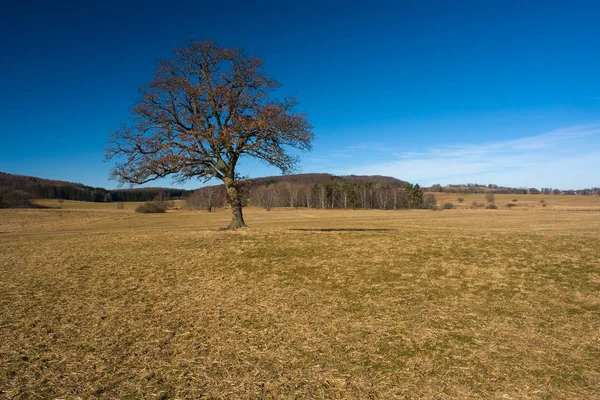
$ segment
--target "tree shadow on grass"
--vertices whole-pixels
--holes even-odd
[[[396,231],[398,229],[388,228],[291,228],[288,230],[297,231],[322,232],[362,232],[364,231],[371,232]]]

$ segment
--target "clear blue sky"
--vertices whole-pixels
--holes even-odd
[[[127,120],[139,86],[151,80],[157,59],[170,57],[173,47],[184,45],[188,39],[213,39],[223,46],[241,46],[251,55],[264,57],[267,71],[283,84],[280,95],[297,94],[301,110],[307,111],[317,133],[313,152],[302,155],[302,172],[327,172],[339,174],[383,174],[423,184],[476,182],[515,186],[578,188],[600,185],[600,4],[596,1],[469,1],[404,1],[333,2],[237,1],[223,2],[183,1],[23,1],[3,2],[0,18],[0,171],[80,182],[113,189],[117,183],[108,180],[110,165],[102,161],[109,131]],[[254,177],[278,173],[273,169],[256,162],[244,162],[240,173]],[[201,183],[193,180],[184,187],[198,187]]]

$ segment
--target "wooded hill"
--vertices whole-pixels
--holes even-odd
[[[408,182],[387,176],[375,175],[371,176],[361,175],[354,175],[338,176],[325,173],[312,173],[310,174],[300,174],[262,177],[248,180],[245,183],[245,187],[249,190],[258,187],[284,183],[306,185],[337,183],[346,184],[359,184],[370,183],[374,185],[387,186],[391,188],[399,188],[407,186]]]
[[[424,197],[418,185],[413,186],[407,182],[392,177],[382,176],[359,176],[355,175],[343,176],[337,176],[329,174],[299,174],[283,176],[271,176],[244,181],[243,194],[244,204],[262,207],[268,210],[274,207],[298,207],[327,209],[342,208],[384,209],[417,208],[430,207],[429,203]],[[210,209],[226,205],[224,185],[218,185],[198,189],[190,196],[186,198],[186,207],[193,209]]]
[[[30,206],[29,199],[37,198],[75,200],[97,202],[124,201],[149,201],[162,193],[169,198],[181,198],[189,191],[179,189],[161,188],[145,188],[110,190],[98,187],[92,187],[77,183],[4,173],[0,172],[0,207],[25,207]]]

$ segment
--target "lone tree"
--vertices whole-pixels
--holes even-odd
[[[294,112],[296,102],[293,97],[281,101],[270,99],[270,93],[281,85],[262,71],[263,59],[247,56],[242,50],[222,48],[212,41],[199,42],[191,41],[186,48],[175,49],[174,59],[160,61],[152,82],[140,88],[141,97],[132,110],[132,123],[110,133],[109,145],[106,149],[106,160],[118,159],[109,176],[123,184],[140,184],[169,176],[180,183],[195,177],[207,181],[212,178],[219,178],[226,186],[226,195],[232,211],[232,220],[228,228],[235,229],[245,226],[242,211],[241,178],[235,169],[242,156],[254,157],[279,168],[283,174],[292,172],[297,162],[286,150],[291,147],[306,151],[310,149],[314,134],[305,113]]]

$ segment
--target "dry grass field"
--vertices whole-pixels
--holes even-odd
[[[33,202],[39,205],[52,208],[70,210],[117,210],[117,202],[89,202],[70,200],[66,200],[60,201],[56,199],[38,199]],[[125,210],[135,210],[136,207],[144,203],[145,202],[124,202],[123,205]],[[182,200],[174,200],[175,207],[179,208],[183,207],[184,201]]]
[[[530,209],[545,208],[564,211],[578,211],[583,210],[596,211],[600,211],[600,199],[598,196],[542,195],[544,194],[535,195],[529,194],[525,195],[505,194],[495,194],[496,199],[495,203],[500,209],[505,208],[510,202],[514,205],[513,209]],[[485,193],[471,194],[441,193],[434,193],[439,205],[449,201],[459,208],[471,208],[474,201],[482,205],[487,203],[485,197]],[[460,197],[464,200],[461,202],[457,201]]]
[[[554,196],[547,196],[548,205],[494,210],[473,209],[393,211],[245,210],[249,230],[217,232],[230,218],[227,210],[210,213],[178,211],[143,216],[127,209],[0,210],[0,399],[257,399],[315,398],[354,399],[589,399],[600,397],[600,212],[567,210],[600,209],[600,198],[587,198],[594,204],[559,205]]]

